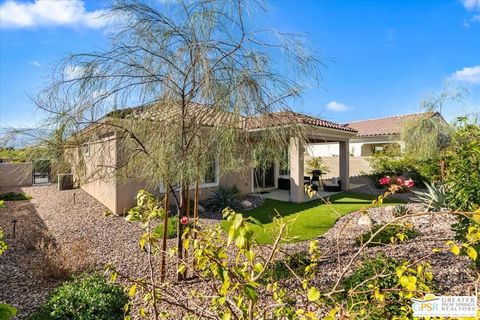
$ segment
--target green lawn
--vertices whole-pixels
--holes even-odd
[[[278,233],[279,224],[275,217],[280,218],[287,223],[286,236],[288,242],[294,242],[311,239],[321,235],[331,228],[339,217],[369,205],[375,196],[359,193],[344,192],[330,197],[331,206],[320,199],[313,200],[305,203],[298,204],[267,199],[261,206],[244,213],[245,216],[251,216],[262,222],[262,226],[252,224],[257,242],[263,244],[271,244]],[[402,203],[402,200],[392,199],[386,199],[385,203]],[[223,220],[222,225],[226,231],[229,227],[229,222]]]

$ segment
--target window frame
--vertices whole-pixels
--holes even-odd
[[[215,181],[213,182],[207,182],[201,181],[203,182],[199,183],[199,188],[203,188],[218,187],[219,185],[220,176],[219,163],[219,159],[217,158],[215,158]]]
[[[219,185],[220,180],[220,176],[219,159],[215,157],[215,180],[216,181],[207,183],[202,181],[198,184],[200,189],[218,187]],[[158,186],[158,189],[160,193],[165,193],[165,188],[161,182]],[[191,190],[195,189],[195,184],[191,184],[189,187],[190,191]],[[176,187],[175,191],[179,191],[181,189],[177,188]]]

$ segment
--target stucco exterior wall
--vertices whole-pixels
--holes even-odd
[[[370,173],[372,170],[368,157],[349,157],[349,171],[350,177],[352,177]],[[329,168],[329,172],[322,177],[326,178],[339,177],[340,173],[339,167],[340,157],[321,157],[325,165]],[[307,161],[311,156],[307,156],[304,161]]]
[[[112,212],[117,213],[117,186],[116,179],[114,175],[117,156],[116,152],[117,148],[115,135],[111,135],[104,138],[94,141],[89,142],[82,146],[80,150],[76,150],[75,161],[80,162],[80,156],[84,162],[83,170],[80,172],[79,167],[73,170],[74,177],[80,187],[107,207]]]
[[[0,163],[0,187],[28,186],[32,185],[32,163]]]
[[[135,197],[139,189],[145,189],[159,195],[159,191],[154,188],[146,188],[146,184],[141,181],[133,179],[121,181],[115,177],[115,167],[122,167],[124,151],[120,149],[116,136],[109,136],[103,139],[96,140],[88,143],[88,153],[82,148],[75,150],[85,162],[85,172],[73,172],[76,180],[85,191],[97,199],[113,212],[117,214],[124,214],[131,208],[135,206]],[[218,185],[235,185],[240,191],[243,196],[253,191],[253,171],[251,160],[243,155],[238,158],[243,160],[239,170],[229,173],[222,172],[222,163],[219,164]],[[316,141],[341,141],[348,146],[348,140],[353,133],[347,132],[340,132],[332,129],[311,127],[309,131],[309,140]],[[303,200],[303,145],[297,149],[302,161],[291,161],[290,172],[298,171],[298,177]],[[207,199],[216,187],[214,183],[200,188],[199,195],[200,201]],[[190,198],[193,198],[194,189],[192,185]],[[170,196],[170,203],[174,204],[174,199]],[[349,163],[344,161],[343,169]],[[279,177],[277,173],[275,180]],[[339,149],[338,142],[336,148]]]
[[[228,174],[221,175],[220,180],[220,185],[235,185],[240,191],[242,195],[245,195],[252,192],[253,188],[253,184],[252,169],[251,167],[246,167],[237,172],[228,173]]]
[[[372,156],[373,152],[372,150],[375,145],[379,146],[383,146],[394,143],[402,144],[398,135],[389,135],[387,136],[377,136],[358,138],[354,138],[350,139],[349,146],[350,157]],[[328,143],[310,144],[307,148],[308,156],[323,157],[335,157],[339,156],[339,143],[333,142]]]
[[[123,181],[117,181],[116,186],[117,190],[116,199],[117,205],[115,213],[123,215],[131,208],[135,206],[136,202],[135,197],[140,189],[144,189],[160,196],[158,188],[149,188],[145,183],[140,180],[134,179],[130,179]],[[252,191],[252,170],[249,166],[238,171],[226,173],[222,172],[222,166],[220,162],[219,167],[218,185],[235,185],[240,191],[242,195],[246,195]],[[199,201],[205,201],[217,187],[212,185],[208,187],[200,185],[199,192]],[[190,198],[193,199],[194,195],[194,187],[192,184],[190,191]],[[174,206],[174,198],[170,196],[169,203]],[[122,153],[118,151],[117,156]],[[249,161],[245,161],[246,164]]]

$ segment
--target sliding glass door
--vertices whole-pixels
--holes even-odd
[[[256,189],[260,189],[271,188],[275,186],[275,168],[274,163],[272,163],[263,168],[254,168],[254,186]]]

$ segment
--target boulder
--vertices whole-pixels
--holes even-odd
[[[244,208],[248,208],[253,206],[252,202],[251,202],[248,200],[243,200],[241,203],[241,204]]]
[[[373,222],[369,215],[365,214],[362,214],[358,220],[358,224],[364,226],[368,226],[368,227],[372,226]]]

